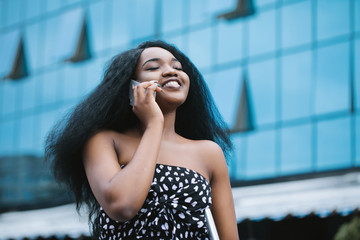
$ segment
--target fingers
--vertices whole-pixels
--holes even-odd
[[[134,100],[135,99],[141,101],[141,99],[145,99],[149,100],[155,96],[154,93],[155,92],[161,92],[162,90],[160,87],[160,86],[157,81],[149,81],[147,82],[142,82],[142,83],[138,85],[133,87]]]

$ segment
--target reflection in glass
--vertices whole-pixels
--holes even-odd
[[[251,90],[253,105],[255,116],[255,121],[257,125],[260,125],[270,123],[274,123],[276,118],[275,111],[276,113],[276,92],[275,69],[275,60],[269,60],[249,65],[249,70],[248,85]]]
[[[247,158],[246,169],[246,175],[247,179],[254,179],[274,177],[276,175],[275,140],[275,130],[269,130],[271,131],[257,132],[248,135],[247,141],[246,160]]]
[[[311,11],[311,6],[310,1],[301,2],[285,6],[281,10],[281,18],[282,16],[281,23],[281,36],[282,44],[284,48],[291,47],[303,44],[309,44],[311,40],[311,22],[312,18]]]
[[[349,110],[350,106],[349,89],[349,47],[348,43],[344,43],[318,49],[317,60],[316,66],[317,66],[315,86],[315,114],[322,114],[337,111]]]
[[[286,120],[305,117],[309,117],[311,114],[312,107],[311,109],[312,101],[311,97],[312,77],[312,59],[311,52],[308,51],[297,54],[282,57],[282,65],[281,72],[282,70],[281,81],[281,108],[282,120]]]
[[[317,170],[328,170],[332,169],[350,167],[351,165],[351,146],[350,142],[351,138],[350,132],[350,118],[348,117],[339,119],[319,121],[317,129]]]
[[[287,175],[297,173],[310,172],[312,169],[312,159],[311,155],[312,153],[311,148],[312,144],[311,137],[311,124],[306,124],[298,126],[290,127],[286,127],[281,130],[281,175]]]
[[[316,8],[317,10],[317,35],[319,40],[334,37],[345,34],[348,34],[350,30],[350,16],[349,12],[350,8],[350,0],[318,0]]]

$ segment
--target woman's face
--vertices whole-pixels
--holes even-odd
[[[172,103],[180,105],[185,101],[189,90],[190,85],[190,81],[188,75],[182,70],[182,66],[180,62],[168,51],[162,48],[158,47],[151,47],[145,49],[140,56],[136,69],[135,75],[137,81],[141,82],[152,81],[157,81],[161,87],[163,91],[157,93],[156,101],[160,105]]]

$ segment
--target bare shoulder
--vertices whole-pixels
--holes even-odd
[[[221,147],[216,143],[212,141],[208,140],[197,140],[195,145],[205,167],[206,167],[207,171],[209,174],[210,179],[213,179],[213,177],[224,172],[228,173],[227,172],[227,166],[225,158]]]

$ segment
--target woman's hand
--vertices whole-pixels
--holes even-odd
[[[146,127],[154,121],[158,122],[159,121],[163,121],[164,118],[161,110],[155,100],[154,96],[154,92],[161,92],[162,90],[158,85],[156,81],[150,81],[148,82],[144,82],[138,85],[133,87],[134,101],[133,111],[140,120],[144,125]]]

